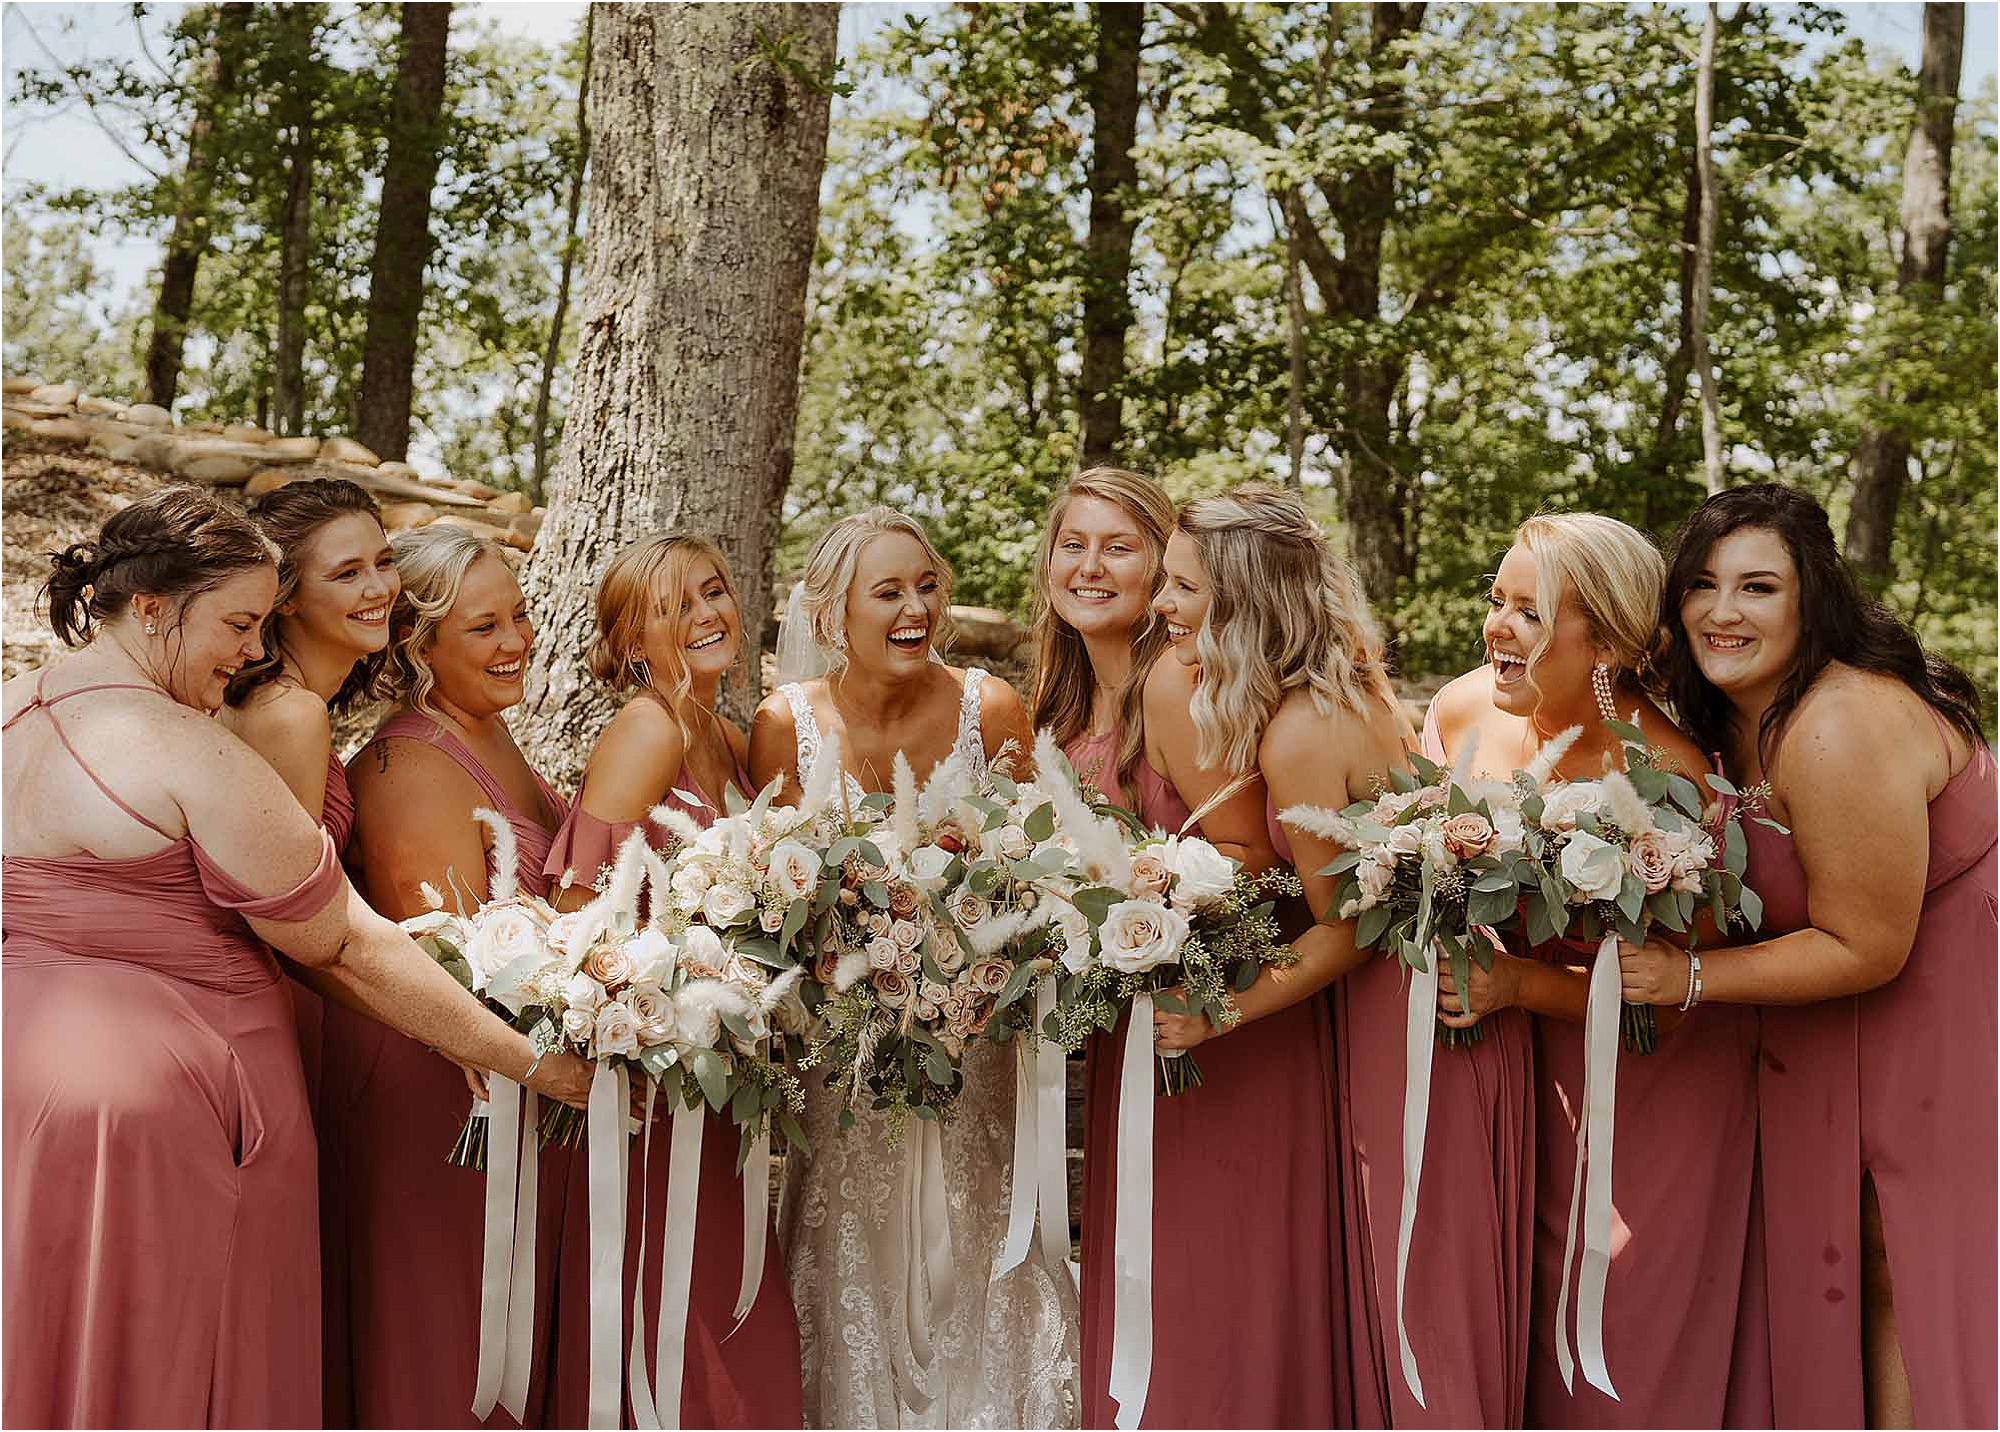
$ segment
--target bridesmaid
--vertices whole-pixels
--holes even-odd
[[[1676,1010],[1658,1011],[1659,1044],[1654,1055],[1621,1057],[1616,1082],[1621,1131],[1613,1167],[1614,1247],[1604,1306],[1605,1355],[1618,1398],[1606,1397],[1577,1374],[1565,1388],[1553,1344],[1571,1205],[1584,1070],[1582,1025],[1593,946],[1556,943],[1520,955],[1496,951],[1490,973],[1474,964],[1463,1000],[1445,976],[1438,995],[1443,1022],[1465,1029],[1511,1007],[1533,1015],[1536,1150],[1533,1303],[1525,1421],[1536,1427],[1769,1426],[1768,1366],[1759,1339],[1739,1357],[1732,1346],[1742,1311],[1757,1126],[1755,1013],[1746,1008],[1712,1008],[1682,1021]],[[1622,744],[1605,723],[1633,716],[1665,765],[1696,776],[1706,763],[1656,703],[1650,661],[1666,566],[1648,538],[1621,522],[1591,513],[1537,516],[1522,524],[1492,583],[1483,631],[1489,662],[1446,685],[1431,705],[1424,733],[1425,754],[1448,765],[1476,741],[1475,774],[1504,781],[1531,761],[1541,743],[1573,725],[1583,730],[1556,772],[1569,780],[1590,778],[1624,757]]]
[[[1697,1003],[1761,1005],[1760,1149],[1776,1425],[1993,1426],[1996,1420],[1996,1198],[1995,765],[1980,736],[1978,691],[1963,672],[1924,652],[1913,634],[1860,588],[1837,552],[1826,514],[1809,496],[1770,484],[1730,489],[1700,506],[1679,538],[1664,594],[1672,695],[1704,749],[1720,749],[1738,786],[1769,784],[1769,813],[1790,835],[1750,822],[1748,883],[1764,900],[1760,942],[1690,957],[1657,940],[1623,955],[1626,1000],[1679,1005],[1692,984]]]
[[[1236,1001],[1241,1020],[1220,1036],[1202,1017],[1154,1013],[1154,1039],[1161,1052],[1197,1050],[1205,1082],[1195,1091],[1154,1102],[1153,1339],[1151,1370],[1141,1426],[1354,1426],[1353,1394],[1343,1327],[1346,1297],[1340,1238],[1338,1134],[1330,1018],[1318,994],[1352,952],[1346,926],[1314,923],[1301,906],[1290,922],[1300,960],[1280,975],[1268,970]],[[1256,484],[1184,507],[1164,552],[1165,584],[1154,605],[1167,628],[1170,655],[1154,663],[1144,689],[1145,754],[1135,776],[1142,817],[1168,832],[1188,827],[1195,808],[1203,836],[1254,870],[1288,858],[1266,794],[1346,804],[1348,787],[1364,788],[1400,755],[1407,730],[1380,667],[1379,646],[1351,575],[1332,555],[1297,500]],[[1110,1267],[1118,1241],[1115,1141],[1120,1088],[1110,1059],[1093,1067],[1091,1169],[1084,1227],[1083,1267]],[[1108,1385],[1116,1333],[1113,1286],[1096,1278],[1085,1310],[1086,1424],[1109,1427],[1122,1410]]]
[[[1035,729],[1050,731],[1080,777],[1108,799],[1122,804],[1144,753],[1141,708],[1145,676],[1166,641],[1165,627],[1150,608],[1159,583],[1161,558],[1174,522],[1174,506],[1152,480],[1123,469],[1100,467],[1076,475],[1050,507],[1036,557],[1037,611],[1034,624],[1036,682],[1031,715]]]
[[[354,821],[354,801],[334,748],[330,712],[375,695],[389,637],[389,612],[401,585],[374,501],[363,489],[342,479],[293,483],[256,501],[249,514],[279,553],[277,595],[263,628],[263,657],[241,669],[226,690],[221,721],[276,769],[303,807],[330,833],[337,853],[344,854]],[[320,1213],[325,1350],[322,1381],[326,1424],[341,1427],[353,1422],[347,1351],[341,1183],[329,1148],[321,1156]],[[324,1008],[308,974],[295,969],[287,986],[294,1003],[307,1088],[317,1124],[325,1123],[320,1094]]]
[[[438,526],[398,534],[392,544],[404,586],[392,614],[389,680],[401,703],[348,766],[356,802],[355,864],[371,904],[394,920],[424,912],[424,883],[471,908],[488,897],[489,835],[472,813],[483,807],[508,819],[519,847],[517,877],[524,894],[546,894],[544,863],[566,806],[518,751],[501,714],[522,699],[524,667],[533,636],[518,583],[494,542],[463,529]],[[327,1028],[328,1100],[350,1212],[349,1274],[355,1414],[360,1426],[470,1426],[477,1360],[485,1178],[445,1161],[470,1107],[465,1077],[416,1042],[330,1010]],[[525,1421],[538,1426],[545,1416],[548,1356],[558,1344],[584,1346],[587,1310],[554,1307],[568,1204],[583,1206],[584,1159],[576,1151],[550,1146],[540,1160],[535,1355]]]
[[[677,807],[706,828],[722,813],[725,792],[750,795],[746,737],[715,710],[719,686],[743,648],[741,618],[726,560],[714,544],[696,535],[662,535],[641,540],[619,553],[606,570],[596,597],[598,635],[589,657],[595,678],[621,693],[634,692],[597,741],[577,800],[556,836],[545,866],[558,909],[578,909],[599,890],[601,873],[635,827],[664,854],[676,843],[668,830],[646,818],[661,803]],[[730,1119],[710,1112],[702,1144],[695,1247],[679,1426],[686,1427],[800,1427],[799,1336],[775,1231],[767,1230],[763,1282],[747,1320],[732,1336],[743,1257],[743,1176],[737,1173],[738,1133]],[[652,1130],[650,1157],[632,1159],[634,1222],[627,1235],[626,1307],[638,1280],[647,1288],[647,1327],[655,1326],[670,1167],[664,1119]],[[587,1366],[558,1365],[554,1372],[551,1422],[581,1426],[588,1412]],[[580,1258],[565,1261],[564,1308],[587,1302],[587,1264]],[[769,1168],[754,1168],[746,1175],[768,1181]],[[649,1386],[657,1386],[657,1369],[648,1357]]]
[[[231,678],[263,654],[259,633],[278,584],[271,548],[250,523],[203,491],[170,487],[113,515],[98,540],[58,554],[46,591],[55,632],[78,651],[0,688],[5,715],[4,1000],[4,1380],[0,1419],[19,1426],[311,1426],[321,1418],[314,1147],[290,1004],[268,946],[326,975],[327,986],[421,1039],[580,1106],[588,1091],[588,1066],[561,1054],[536,1061],[527,1041],[487,1012],[348,888],[332,848],[266,762],[211,720]]]

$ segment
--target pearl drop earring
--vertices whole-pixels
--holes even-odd
[[[1613,686],[1610,668],[1605,662],[1598,662],[1591,674],[1591,683],[1599,711],[1606,723],[1619,720],[1613,697]]]

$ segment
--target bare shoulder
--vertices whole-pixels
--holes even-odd
[[[733,758],[738,765],[747,767],[749,759],[749,743],[747,734],[744,729],[728,718],[719,718],[719,723],[730,749]]]
[[[426,741],[411,737],[397,736],[373,740],[352,759],[347,768],[348,782],[357,802],[411,799],[434,799],[447,793],[465,797],[468,804],[478,804],[484,797],[475,779],[448,753]]]
[[[686,738],[678,722],[659,702],[643,696],[629,700],[605,727],[589,759],[582,794],[588,808],[603,819],[631,819],[656,803],[681,773],[686,753]]]
[[[981,681],[978,695],[981,721],[984,728],[991,729],[996,722],[1017,722],[1025,719],[1025,708],[1019,695],[1008,681],[987,671]]]
[[[1667,767],[1691,778],[1710,769],[1710,762],[1694,741],[1655,704],[1649,700],[1639,710],[1639,725],[1649,747],[1662,756]]]
[[[1780,734],[1768,772],[1782,788],[1786,777],[1845,778],[1860,770],[1876,773],[1918,769],[1935,748],[1934,743],[1912,739],[1929,725],[1921,699],[1899,680],[1832,663],[1811,686]]]
[[[1491,708],[1493,696],[1493,679],[1491,667],[1483,664],[1458,676],[1441,688],[1431,700],[1441,733],[1445,734],[1447,747],[1451,744],[1450,737],[1476,721],[1484,710]]]
[[[270,683],[256,691],[236,712],[236,728],[246,741],[261,748],[267,741],[291,747],[317,743],[330,751],[332,743],[331,716],[325,703],[309,689],[288,683]]]
[[[1145,716],[1149,722],[1157,716],[1167,717],[1177,713],[1185,720],[1188,703],[1194,693],[1195,669],[1182,663],[1169,650],[1156,659],[1147,675],[1142,695]]]

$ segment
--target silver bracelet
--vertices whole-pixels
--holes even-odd
[[[1679,1007],[1684,1012],[1689,1010],[1698,1003],[1701,995],[1700,956],[1689,950],[1689,973],[1687,991],[1683,1001]]]
[[[534,1058],[518,1082],[525,1085],[533,1078],[547,1052],[547,1049],[537,1049]]]

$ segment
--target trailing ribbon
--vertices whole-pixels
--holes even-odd
[[[1119,1123],[1116,1167],[1114,1339],[1107,1390],[1119,1406],[1115,1424],[1122,1429],[1136,1428],[1146,1404],[1153,1356],[1152,1298],[1154,1133],[1153,1000],[1143,990],[1132,1001],[1121,1063]]]
[[[642,1215],[640,1222],[640,1242],[635,1263],[641,1273],[635,1279],[631,1313],[631,1333],[627,1356],[627,1385],[635,1426],[641,1429],[659,1429],[661,1424],[652,1399],[643,1352],[644,1316],[643,1294],[647,1239],[646,1222]],[[641,1178],[639,1182],[643,1207],[644,1191],[650,1189],[650,1151],[654,1102],[658,1087],[657,1081],[648,1076],[641,1133]]]
[[[674,1110],[656,1344],[655,1404],[661,1428],[679,1429],[703,1136],[707,1116],[705,1106],[677,1104]]]
[[[918,1385],[916,1375],[929,1370],[933,1360],[932,1330],[951,1316],[956,1300],[956,1270],[952,1254],[942,1153],[942,1134],[936,1120],[917,1120],[906,1145],[905,1198],[905,1327],[910,1367],[897,1367],[905,1404],[915,1413],[925,1412],[935,1398]]]
[[[753,1140],[742,1176],[743,1254],[738,1300],[734,1310],[734,1323],[724,1342],[734,1335],[747,1320],[760,1292],[766,1258],[766,1241],[769,1217],[770,1173],[770,1131],[767,1123]]]
[[[1433,948],[1427,969],[1411,971],[1406,1024],[1406,1065],[1402,1136],[1402,1186],[1396,1261],[1397,1333],[1401,1366],[1407,1386],[1420,1408],[1426,1405],[1415,1356],[1407,1334],[1405,1319],[1406,1272],[1417,1209],[1428,1123],[1432,1059],[1435,1047],[1440,950]]]
[[[617,1428],[620,1418],[620,1357],[628,1139],[626,1126],[630,1095],[629,1076],[625,1065],[599,1060],[591,1084],[586,1118],[589,1204],[589,1330],[588,1425],[592,1428]]]
[[[1585,1054],[1583,1113],[1576,1135],[1577,1151],[1556,1318],[1556,1356],[1566,1389],[1573,1389],[1573,1364],[1569,1344],[1568,1319],[1570,1272],[1576,1252],[1581,1198],[1583,1246],[1578,1278],[1576,1356],[1589,1383],[1617,1401],[1606,1364],[1603,1343],[1603,1311],[1610,1259],[1615,1088],[1621,1029],[1618,936],[1608,932],[1598,946],[1588,987],[1584,1036]]]
[[[488,1144],[480,1312],[480,1331],[473,1411],[475,1418],[485,1419],[496,1405],[506,1364],[508,1308],[512,1282],[514,1207],[518,1183],[520,1085],[495,1074],[489,1077],[491,1100],[475,1103],[472,1116],[488,1120]]]
[[[1051,1269],[1068,1270],[1068,1230],[1064,1059],[1060,1048],[1037,1033],[1054,1006],[1056,981],[1051,973],[1037,985],[1035,1027],[1017,1046],[1014,1146],[1009,1225],[1005,1243],[991,1276],[995,1283],[1025,1261],[1035,1233],[1038,1208],[1041,1248]]]

